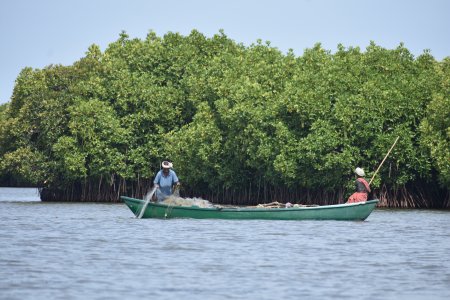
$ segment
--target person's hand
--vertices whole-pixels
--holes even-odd
[[[159,184],[155,184],[154,187],[155,189],[159,189],[160,188]]]

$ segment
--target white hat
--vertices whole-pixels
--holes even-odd
[[[167,161],[163,161],[161,164],[162,168],[172,168],[173,166],[173,164],[171,162]]]
[[[357,174],[357,175],[361,177],[365,176],[365,173],[363,169],[358,167],[353,171]]]

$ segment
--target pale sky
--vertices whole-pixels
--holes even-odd
[[[248,46],[260,39],[285,52],[291,47],[297,56],[302,55],[304,50],[319,42],[333,53],[340,42],[346,47],[359,47],[364,51],[371,41],[387,49],[395,49],[401,42],[417,57],[427,48],[438,61],[450,55],[450,1],[442,0],[270,0],[157,0],[0,0],[0,29],[1,33],[0,62],[0,104],[10,101],[16,77],[24,67],[41,68],[51,64],[70,65],[84,56],[89,46],[95,43],[104,51],[108,45],[118,39],[120,33],[123,29],[133,38],[144,38],[151,29],[160,37],[170,31],[187,35],[195,28],[209,38],[222,29],[230,39]]]

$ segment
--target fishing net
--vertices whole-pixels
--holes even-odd
[[[199,198],[193,197],[195,198],[184,198],[173,195],[171,195],[165,199],[161,202],[159,202],[166,205],[175,206],[186,206],[191,207],[189,206],[194,206],[202,208],[213,208],[214,206],[212,203],[207,200],[206,200]]]

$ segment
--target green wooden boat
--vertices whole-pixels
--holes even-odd
[[[184,218],[207,219],[239,219],[243,220],[250,219],[277,220],[346,220],[361,221],[366,219],[374,209],[379,200],[370,200],[365,202],[346,204],[342,204],[319,206],[306,206],[286,208],[229,207],[224,207],[202,208],[195,206],[177,206],[167,205],[159,203],[149,202],[141,218]],[[134,214],[137,217],[145,204],[145,200],[122,196],[121,198]]]

